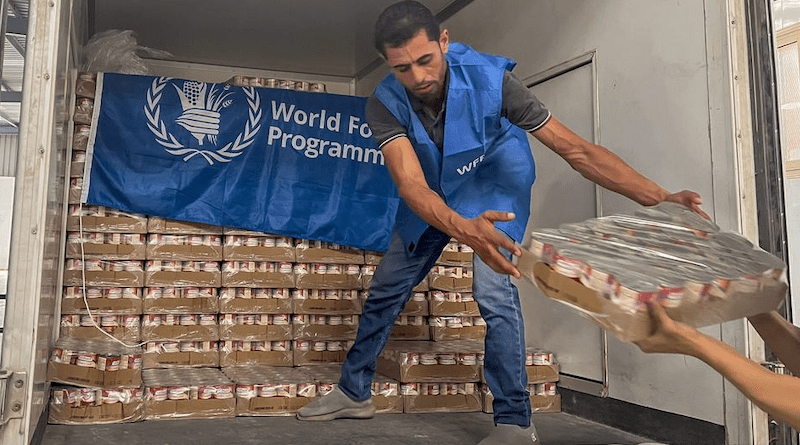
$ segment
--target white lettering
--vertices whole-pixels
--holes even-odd
[[[285,102],[276,107],[276,102],[272,100],[272,114],[274,120],[283,119],[284,122],[289,122],[295,106],[292,105],[287,109]],[[281,114],[283,116],[281,119]]]
[[[273,126],[272,125],[269,129],[268,141],[268,145],[272,145],[275,140],[280,138],[282,132],[280,128]]]
[[[302,110],[297,110],[294,114],[294,121],[299,125],[305,125],[308,121],[308,116],[306,112]]]
[[[469,163],[457,169],[458,174],[463,176],[465,174],[471,171],[472,168],[475,167],[484,160],[485,156],[486,155],[481,155],[481,156],[477,158]]]
[[[326,124],[329,131],[335,132],[339,132],[340,130],[340,123],[341,113],[337,113],[333,116],[328,117]],[[323,112],[325,111],[324,109]]]

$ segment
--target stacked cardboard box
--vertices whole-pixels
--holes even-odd
[[[557,383],[560,379],[560,367],[556,362],[553,353],[536,348],[528,347],[526,353],[526,369],[532,413],[552,413],[561,411],[561,396],[557,391]],[[483,397],[483,410],[487,413],[493,413],[492,403],[494,398],[485,381],[483,373],[481,373],[481,393]]]
[[[223,373],[236,383],[236,416],[260,416],[293,415],[299,409],[317,399],[317,385],[312,376],[308,374],[304,368],[271,367],[255,365],[257,366],[235,366],[223,368]]]
[[[429,276],[429,286],[431,290],[429,294],[430,307],[429,312],[429,321],[432,340],[437,341],[462,340],[482,340],[485,336],[485,324],[480,315],[477,304],[472,297],[472,268],[473,252],[469,247],[455,241],[451,241],[442,253],[436,263]]]
[[[90,423],[117,423],[141,420],[144,415],[144,406],[142,396],[142,348],[130,348],[122,346],[117,341],[98,339],[80,339],[65,337],[59,340],[54,347],[48,362],[47,374],[50,381],[65,384],[52,387],[49,417],[51,423],[73,424]]]
[[[403,413],[403,398],[400,392],[400,382],[396,380],[380,374],[376,374],[372,382],[371,388],[372,400],[376,409],[376,413]],[[341,366],[334,364],[323,364],[314,366],[308,366],[304,368],[317,384],[319,395],[323,396],[336,388],[341,376]]]
[[[147,369],[143,371],[143,379],[145,384],[146,414],[146,419],[224,418],[230,418],[235,416],[236,404],[233,382],[217,368],[173,368],[171,369]]]

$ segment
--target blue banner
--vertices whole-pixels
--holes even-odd
[[[87,155],[87,167],[82,202],[148,215],[331,242],[371,250],[386,251],[399,198],[364,117],[366,98],[267,88],[242,87],[158,77],[107,73],[98,77],[98,93]]]

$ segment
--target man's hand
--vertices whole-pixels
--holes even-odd
[[[681,204],[689,208],[703,217],[709,220],[711,219],[704,211],[699,208],[702,203],[702,199],[700,195],[695,192],[687,190],[684,190],[680,192],[668,195],[664,200]]]
[[[494,223],[498,221],[512,221],[515,217],[514,213],[497,211],[486,211],[476,218],[468,220],[466,225],[459,232],[456,239],[472,248],[477,255],[490,267],[496,272],[511,275],[517,278],[521,276],[518,270],[498,249],[503,248],[509,251],[514,255],[519,256],[521,252],[514,242],[496,229]]]
[[[699,334],[696,330],[684,324],[673,321],[666,313],[662,306],[656,302],[647,302],[647,307],[653,327],[653,331],[649,337],[634,343],[644,352],[652,353],[656,352],[661,353],[676,353],[680,354],[693,355],[694,349],[693,336]]]

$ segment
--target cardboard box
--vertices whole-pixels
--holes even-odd
[[[79,258],[113,260],[144,260],[146,251],[144,244],[137,245],[121,244],[87,243],[71,242],[67,242],[65,250],[65,258]],[[81,243],[83,246],[83,252],[81,249]]]
[[[102,297],[100,298],[87,298],[86,302],[92,313],[103,314],[111,314],[142,315],[143,300],[139,298],[108,298]],[[86,305],[83,298],[71,298],[63,297],[61,305],[61,314],[87,314]]]
[[[319,397],[262,397],[244,398],[236,396],[236,416],[293,416],[299,409],[316,400]]]
[[[431,289],[435,289],[452,292],[471,292],[472,290],[473,277],[466,277],[458,278],[447,276],[432,274],[429,275],[428,286]]]
[[[144,275],[144,286],[153,287],[189,286],[204,287],[220,287],[221,281],[221,271],[208,272],[204,271],[195,271],[197,272],[183,271],[176,272],[175,271],[147,271]]]
[[[431,335],[430,328],[427,324],[419,326],[405,325],[394,325],[390,334],[390,339],[395,340],[431,340]]]
[[[141,329],[143,341],[219,341],[219,325],[196,325],[192,326],[174,325],[161,325],[155,326],[144,324]]]
[[[330,363],[343,363],[347,354],[347,350],[337,351],[302,351],[294,350],[294,366]]]
[[[377,364],[377,372],[402,382],[477,382],[479,379],[479,372],[478,365],[423,365],[401,364],[395,361],[379,356]]]
[[[421,301],[409,300],[406,304],[403,311],[402,310],[401,315],[421,316],[425,316],[429,315],[429,304],[428,300]]]
[[[345,264],[364,264],[364,252],[360,250],[344,248],[336,250],[324,248],[313,248],[296,246],[296,262],[303,263],[322,263]]]
[[[220,350],[219,357],[219,366],[225,367],[229,366],[249,365],[281,366],[284,367],[290,367],[294,366],[294,355],[293,351],[228,351]]]
[[[49,381],[56,382],[85,387],[108,388],[137,388],[142,386],[142,374],[140,369],[123,369],[116,371],[102,371],[95,368],[90,368],[64,363],[57,363],[50,360],[47,367],[47,377]]]
[[[481,411],[482,406],[480,394],[477,389],[473,394],[441,395],[406,395],[402,396],[404,400],[404,413],[427,413],[450,412],[477,412]]]
[[[293,247],[275,247],[253,246],[226,246],[223,247],[223,259],[227,261],[260,261],[283,262],[290,262],[294,263],[296,260],[296,249]]]
[[[148,243],[146,247],[146,258],[154,260],[186,260],[209,261],[221,261],[223,257],[223,246],[191,245],[183,245],[151,244]]]
[[[143,366],[145,369],[164,368],[171,368],[178,367],[182,368],[189,367],[216,367],[220,366],[220,356],[217,350],[205,352],[151,352],[145,351],[143,354]]]
[[[289,312],[300,314],[342,315],[355,314],[362,314],[362,303],[360,299],[350,300],[306,299],[293,299],[293,309]]]
[[[459,328],[455,328],[435,326],[431,326],[431,340],[436,341],[470,340],[484,340],[486,333],[486,326],[467,326]]]
[[[378,265],[383,258],[384,254],[385,253],[369,251],[364,251],[364,264],[369,265]]]
[[[192,419],[215,418],[230,418],[235,417],[236,409],[236,400],[234,396],[229,399],[185,400],[170,400],[158,401],[148,398],[145,409],[147,420],[159,419]]]
[[[557,413],[562,411],[561,394],[555,394],[557,395],[545,396],[530,395],[531,409],[532,413]],[[483,412],[493,414],[493,408],[492,404],[494,399],[492,394],[485,387],[481,390],[483,402]]]
[[[148,220],[147,229],[147,233],[178,234],[222,234],[222,228],[218,226],[214,226],[206,224],[186,222],[165,219],[151,216]]]
[[[216,295],[209,297],[185,298],[172,298],[168,297],[154,298],[144,298],[142,308],[144,314],[207,314],[219,312],[219,299]]]
[[[79,231],[82,223],[83,232],[125,233],[147,233],[147,224],[148,220],[145,215],[129,214],[127,215],[101,216],[68,216],[66,230],[69,231]]]
[[[351,290],[360,289],[362,285],[360,275],[336,274],[318,274],[309,273],[296,275],[296,283],[295,287],[307,289],[330,289]]]
[[[60,328],[60,336],[81,339],[107,339],[108,337],[93,326],[62,326]],[[104,327],[103,330],[107,332],[117,339],[129,344],[139,343],[141,338],[140,327],[116,326],[118,327]]]
[[[292,325],[230,325],[222,324],[219,328],[219,339],[224,340],[264,341],[290,340],[293,339],[293,330]]]
[[[267,272],[226,271],[222,274],[221,283],[222,287],[240,287],[263,288],[291,288],[295,287],[295,276],[293,273]]]
[[[85,166],[85,162],[79,161],[71,161],[70,166],[69,175],[71,178],[76,177],[83,177],[84,173]]]
[[[288,298],[284,299],[272,298],[219,298],[219,313],[257,313],[276,314],[293,313],[293,300]]]
[[[536,284],[543,293],[548,297],[566,304],[618,337],[621,341],[636,341],[648,337],[652,331],[650,318],[647,311],[629,312],[581,284],[577,281],[559,274],[537,259],[531,252],[524,249],[517,265],[523,277]],[[672,319],[695,327],[699,327],[716,324],[774,310],[784,300],[787,288],[786,283],[773,280],[762,279],[757,297],[750,293],[731,292],[726,298],[712,298],[692,304],[683,304],[675,308],[664,308]]]
[[[560,365],[556,364],[550,365],[540,365],[526,366],[526,371],[529,384],[537,383],[560,382]]]
[[[354,340],[356,336],[358,325],[327,325],[305,324],[294,324],[294,339],[313,340]]]
[[[430,300],[430,304],[429,315],[434,316],[481,316],[477,302],[473,301],[469,302],[454,302]]]
[[[68,204],[80,204],[82,191],[81,187],[70,186],[68,194]]]
[[[470,267],[473,265],[473,252],[447,251],[443,251],[438,259],[437,258],[436,264],[443,265],[455,266]]]
[[[85,271],[86,286],[115,287],[140,287],[144,286],[144,271]],[[83,286],[83,276],[81,270],[64,270],[64,286]]]
[[[52,424],[73,425],[109,424],[133,422],[143,420],[145,415],[145,405],[144,400],[134,400],[129,403],[123,403],[119,402],[110,404],[105,404],[94,406],[75,406],[63,404],[57,404],[52,401],[49,405],[48,418],[48,423]]]

